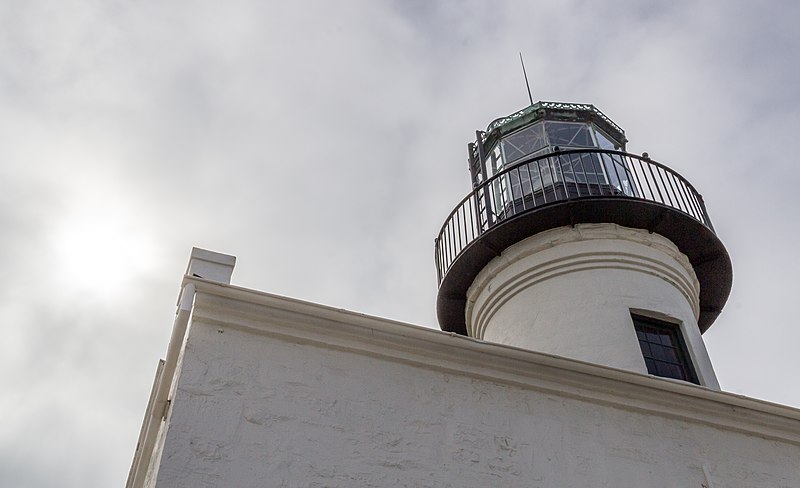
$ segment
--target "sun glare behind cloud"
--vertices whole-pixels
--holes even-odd
[[[153,269],[155,256],[153,236],[137,223],[133,215],[121,208],[97,205],[74,208],[62,218],[55,230],[52,241],[57,261],[58,279],[68,290],[83,294],[90,294],[97,298],[107,299],[123,291],[137,277]]]

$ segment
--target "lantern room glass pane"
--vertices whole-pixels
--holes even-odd
[[[602,154],[602,158],[605,166],[606,171],[609,177],[609,182],[616,190],[625,195],[632,196],[639,196],[634,184],[633,175],[629,167],[625,157],[615,154]]]
[[[572,154],[560,155],[561,171],[565,180],[569,182],[586,183],[596,185],[600,184],[605,185],[607,182],[599,155],[592,153],[580,153]]]
[[[508,163],[512,162],[537,151],[545,146],[545,141],[542,123],[537,123],[511,134],[503,139],[502,144],[505,162]]]
[[[546,132],[549,144],[553,146],[574,147],[596,147],[589,128],[588,124],[565,122],[557,122],[549,121],[545,123]]]
[[[601,131],[595,128],[595,133],[598,145],[601,149],[610,150],[621,150],[621,146],[614,142]]]

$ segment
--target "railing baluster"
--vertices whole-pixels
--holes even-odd
[[[692,192],[690,188],[686,184],[684,181],[680,181],[680,186],[684,193],[686,201],[686,213],[691,215],[697,219],[697,211],[695,205],[695,203],[692,198]]]
[[[673,172],[668,172],[668,181],[673,194],[675,198],[675,207],[682,211],[684,210],[680,207],[680,203],[678,199],[678,194],[676,191],[676,174]]]
[[[586,185],[588,195],[591,196],[592,195],[591,188],[588,182],[588,176],[586,172],[586,166],[583,158],[584,154],[582,152],[581,154],[577,154],[578,158],[577,162],[580,164],[580,170],[583,177],[584,183],[582,183]],[[569,163],[573,173],[573,177],[575,181],[575,185],[578,197],[584,196],[581,187],[577,173],[575,173],[575,162],[574,160]]]
[[[527,175],[528,187],[528,192],[531,197],[531,203],[535,208],[535,201],[533,197],[533,184],[530,173],[530,166],[526,163],[524,166]],[[527,210],[527,203],[525,202],[526,198],[525,199],[526,193],[523,187],[523,208]]]
[[[459,247],[459,252],[463,250],[467,241],[467,233],[466,228],[467,230],[466,215],[466,206],[462,205],[460,213],[460,224],[459,228],[460,232]]]
[[[587,165],[586,160],[588,156],[590,163],[596,155],[582,153],[576,154],[576,155],[580,164],[584,180],[585,187],[579,186],[579,196],[590,196],[594,195],[592,188],[590,175],[587,171]],[[597,195],[601,195],[602,191],[598,189]],[[594,165],[592,165],[593,170],[594,172]]]
[[[547,192],[544,191],[544,176],[542,173],[542,161],[546,161],[551,157],[547,155],[547,158],[539,159],[536,160],[536,170],[539,174],[539,184],[542,188],[542,200],[547,204]]]
[[[667,197],[670,206],[674,206],[670,197],[666,183],[665,184],[663,176],[664,170],[661,168],[656,168],[656,171],[659,176],[660,179],[663,187],[664,187],[664,193]]]
[[[592,163],[592,168],[594,172],[594,177],[596,180],[597,190],[597,194],[602,197],[604,193],[603,189],[605,185],[610,186],[611,184],[610,178],[606,183],[601,182],[599,175],[605,175],[606,171],[603,169],[605,165],[603,158],[603,154],[595,153],[589,155]],[[587,178],[587,185],[588,183],[588,176]]]
[[[592,160],[594,164],[595,172],[595,179],[596,179],[600,195],[615,195],[614,186],[609,173],[608,175],[605,166],[604,155],[600,153],[594,153],[592,156]]]
[[[660,189],[657,184],[654,173],[653,172],[653,165],[649,164],[648,163],[648,167],[654,186],[655,186],[659,196],[659,203],[665,203]]]
[[[702,221],[706,226],[710,228],[712,232],[715,232],[713,225],[711,221],[704,203],[702,195],[697,194],[698,199],[701,205],[702,212]]]
[[[471,241],[478,237],[477,226],[477,220],[475,212],[474,198],[469,200],[468,199],[470,211],[470,219],[472,224],[471,229]]]
[[[616,160],[613,155],[606,154],[605,156],[611,161],[611,165],[614,171],[618,185],[619,185],[617,189],[619,191],[623,194],[626,194],[624,187],[623,181],[619,174],[618,165]]]
[[[692,198],[692,193],[691,189],[687,186],[685,182],[682,182],[682,186],[685,192],[687,201],[687,212],[696,217],[697,215],[696,208],[694,207],[695,203]]]
[[[521,181],[519,178],[518,167],[514,167],[509,173],[509,179],[508,183],[511,202],[512,211],[512,215],[517,213],[516,204],[517,197],[514,193],[514,188],[513,179],[514,175],[516,175],[521,188]]]
[[[460,213],[460,233],[459,248],[459,252],[463,250],[467,241],[467,233],[466,210],[466,206],[462,205]]]
[[[698,199],[698,195],[694,192],[690,194],[694,203],[695,215],[694,213],[695,217],[699,220],[702,220],[703,210],[702,211],[702,206]]]
[[[555,178],[556,174],[556,166],[560,166],[561,160],[561,156],[560,154],[556,156],[557,162],[554,164],[552,160],[550,162],[549,172],[551,181],[551,186],[553,189],[553,195],[556,201],[559,201],[558,192],[556,186]]]
[[[452,265],[453,260],[454,262],[455,255],[453,251],[453,227],[452,223],[450,224],[448,235],[448,255],[449,253],[448,260],[451,265]]]
[[[460,230],[459,249],[459,253],[466,247],[467,239],[467,233],[466,228],[467,230],[466,215],[466,207],[462,205],[460,214],[460,224],[459,228]]]
[[[640,173],[643,173],[642,163],[640,160],[632,158],[630,155],[626,157],[627,162],[631,163],[631,167],[633,167],[633,160],[637,166],[637,171],[632,174],[636,179],[636,183],[637,187],[640,197],[644,198],[644,188],[640,180]]]
[[[461,249],[460,244],[460,222],[461,206],[457,211],[455,216],[454,227],[454,243],[455,255],[459,254]]]
[[[650,168],[643,161],[641,165],[642,169],[642,176],[647,189],[647,199],[651,201],[658,201],[656,192],[653,189],[652,184],[652,178],[648,172]]]
[[[675,182],[677,189],[678,194],[680,198],[683,208],[681,209],[686,213],[691,214],[689,205],[687,203],[683,189],[681,178],[676,174]]]

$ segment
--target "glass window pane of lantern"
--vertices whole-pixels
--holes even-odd
[[[530,176],[530,183],[533,191],[539,191],[546,187],[551,186],[560,180],[558,172],[555,167],[558,163],[558,159],[551,156],[536,160],[526,165]]]
[[[549,144],[553,146],[570,147],[596,147],[591,135],[588,125],[579,123],[563,122],[546,122],[546,130]]]
[[[528,165],[524,164],[509,172],[509,178],[511,183],[512,195],[513,199],[515,200],[529,196],[532,192],[531,177]]]
[[[589,183],[592,183],[606,185],[607,181],[603,168],[600,156],[594,153],[584,154],[579,155],[584,167],[584,169],[587,173],[587,179]]]
[[[602,185],[607,185],[606,177],[604,173],[599,155],[592,153],[579,153],[575,154],[559,154],[558,156],[561,166],[561,172],[566,182],[575,182],[583,184]]]
[[[595,128],[595,133],[598,145],[601,149],[610,150],[619,150],[622,148],[618,144],[614,142],[601,131]]]
[[[517,160],[538,150],[545,146],[543,128],[541,123],[536,123],[512,134],[504,138],[502,143],[505,161],[508,163]]]
[[[625,162],[623,157],[618,155],[603,154],[602,158],[610,183],[618,192],[631,196],[637,196],[632,180],[629,168]],[[595,127],[595,134],[598,145],[601,149],[608,150],[622,150],[621,146],[612,140],[601,131]]]
[[[499,146],[495,146],[487,151],[485,162],[486,170],[487,172],[486,179],[490,178],[502,170],[503,165],[500,156],[500,151]]]

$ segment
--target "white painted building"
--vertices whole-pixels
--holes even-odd
[[[647,157],[625,154],[623,131],[592,106],[541,102],[490,125],[469,148],[474,189],[449,216],[437,240],[436,257],[440,283],[438,313],[443,332],[232,286],[233,257],[195,248],[184,280],[167,356],[159,366],[127,487],[399,486],[462,487],[509,486],[542,487],[800,487],[800,410],[721,391],[700,334],[715,321],[729,293],[732,276],[730,261],[712,227],[699,194],[681,176]]]

